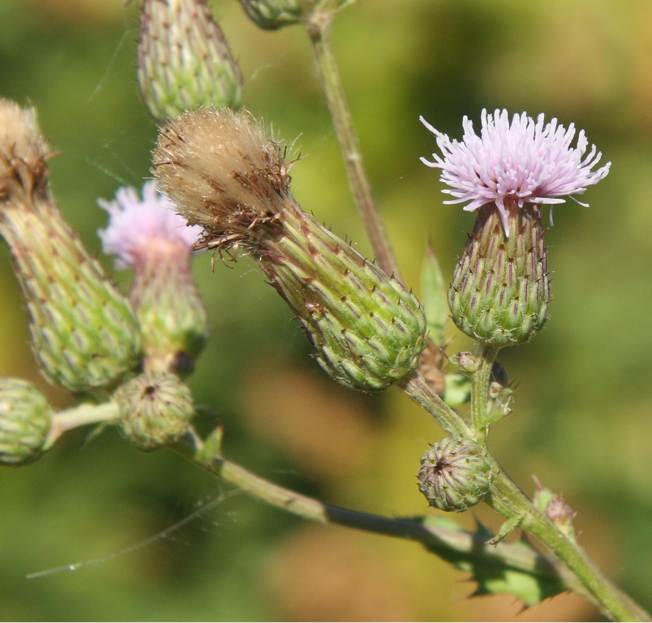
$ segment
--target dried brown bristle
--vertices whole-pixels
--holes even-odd
[[[36,112],[32,109],[22,109],[17,103],[0,98],[0,202],[15,198],[16,193],[26,193],[30,195],[36,192],[45,192],[47,185],[47,171],[46,160],[48,149],[46,142],[38,128],[36,120]]]
[[[154,173],[161,187],[177,205],[179,211],[190,223],[202,226],[206,232],[203,245],[224,248],[240,243],[254,244],[257,229],[275,225],[278,216],[289,196],[290,179],[282,145],[268,138],[259,123],[248,112],[236,113],[227,109],[214,109],[208,108],[187,113],[172,121],[161,130],[153,156]]]

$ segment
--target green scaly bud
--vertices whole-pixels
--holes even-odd
[[[32,384],[20,379],[10,378],[1,378],[0,383],[0,465],[18,465],[27,463],[37,459],[43,451],[52,425],[52,410],[45,397]]]
[[[12,102],[0,99],[0,233],[10,247],[17,276],[27,303],[33,351],[43,373],[51,382],[75,392],[83,392],[111,385],[140,364],[141,343],[138,323],[128,302],[106,278],[99,264],[89,256],[76,234],[64,220],[55,204],[48,187],[46,159],[48,154],[47,146],[37,127],[34,110],[22,110]]]
[[[241,0],[241,4],[248,17],[259,27],[266,30],[275,30],[288,25],[299,23],[306,14],[309,5],[314,5],[314,0],[311,3],[306,0]]]
[[[350,387],[365,390],[379,390],[408,377],[413,372],[426,341],[426,323],[422,308],[415,296],[396,279],[389,276],[301,209],[290,195],[288,168],[282,146],[266,137],[260,126],[247,114],[205,109],[184,115],[162,130],[154,156],[155,173],[162,187],[188,222],[202,226],[206,234],[198,246],[222,250],[243,248],[254,256],[270,281],[300,320],[315,348],[318,362],[335,380]]]
[[[507,221],[503,226],[495,206],[486,206],[480,210],[475,226],[455,269],[448,296],[452,317],[457,326],[469,336],[487,346],[504,347],[526,342],[542,328],[547,320],[550,297],[550,287],[547,269],[547,254],[539,209],[527,203],[523,208],[509,205]],[[505,233],[505,229],[511,233],[508,237]]]
[[[120,415],[119,425],[124,435],[138,447],[144,450],[150,450],[173,444],[178,441],[188,432],[194,413],[193,399],[190,390],[176,375],[165,372],[146,372],[123,385],[114,393],[114,399],[118,407]]]
[[[141,27],[139,47],[138,80],[141,93],[148,110],[157,121],[162,122],[174,117],[185,111],[210,106],[239,108],[241,104],[243,80],[239,67],[233,57],[221,28],[215,20],[205,0],[144,0],[141,13]]]
[[[478,504],[488,492],[493,478],[491,467],[488,461],[486,449],[473,441],[451,437],[447,437],[431,445],[421,459],[418,475],[419,488],[431,506],[442,510],[460,512]]]
[[[189,257],[185,264],[163,259],[159,263],[152,262],[138,269],[131,291],[130,299],[135,309],[141,324],[146,355],[146,366],[148,370],[161,369],[184,375],[190,373],[194,367],[194,362],[206,343],[207,335],[207,320],[206,311],[190,272]]]

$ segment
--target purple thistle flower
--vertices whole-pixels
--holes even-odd
[[[421,162],[431,168],[441,169],[440,180],[449,187],[442,191],[454,197],[443,203],[454,204],[465,203],[464,211],[474,211],[487,204],[496,203],[506,235],[509,235],[507,220],[509,204],[522,208],[527,203],[535,205],[565,203],[565,197],[583,193],[587,188],[603,179],[609,173],[610,162],[593,171],[603,155],[593,145],[589,146],[584,130],[578,132],[575,147],[570,146],[577,133],[573,123],[566,128],[555,118],[545,124],[543,113],[535,120],[524,113],[514,114],[510,122],[507,110],[495,110],[492,115],[483,108],[481,116],[481,131],[478,137],[471,121],[466,115],[463,120],[464,134],[461,141],[453,140],[436,129],[421,116],[420,121],[435,137],[441,155],[433,153],[431,161],[422,157]]]
[[[175,212],[175,205],[166,197],[157,191],[154,181],[150,181],[143,184],[142,199],[133,187],[122,187],[117,191],[115,200],[111,201],[99,199],[98,204],[107,211],[110,217],[108,226],[98,232],[103,244],[104,253],[116,256],[116,267],[121,268],[133,267],[140,261],[144,261],[147,255],[162,249],[183,254],[190,254],[192,246],[201,234],[201,228],[197,226],[189,226],[183,217]]]

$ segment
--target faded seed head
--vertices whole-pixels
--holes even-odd
[[[266,137],[260,124],[249,114],[209,108],[187,113],[162,128],[153,157],[154,172],[161,186],[175,201],[180,212],[190,224],[197,224],[205,229],[204,246],[217,246],[227,248],[237,245],[255,246],[256,231],[261,225],[269,231],[288,196],[290,179],[282,145]]]
[[[35,110],[31,108],[24,109],[14,102],[8,100],[0,99],[0,203],[6,200],[16,193],[45,192],[47,180],[46,160],[48,152],[48,147],[38,127]]]
[[[281,145],[265,136],[261,126],[249,114],[210,109],[184,115],[162,130],[154,156],[155,174],[168,195],[177,202],[179,210],[189,221],[203,226],[206,232],[201,246],[223,249],[242,247],[251,252],[268,279],[300,320],[315,348],[318,362],[335,380],[351,387],[368,391],[382,389],[409,376],[414,370],[425,344],[426,326],[421,304],[408,289],[365,258],[350,244],[335,235],[300,208],[290,194],[288,168]]]

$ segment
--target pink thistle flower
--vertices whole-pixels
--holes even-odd
[[[146,261],[149,256],[162,252],[189,256],[193,245],[201,234],[201,228],[197,226],[189,226],[183,217],[175,212],[175,205],[166,197],[158,192],[153,180],[143,184],[142,199],[134,188],[124,186],[118,190],[114,201],[98,200],[99,205],[107,211],[110,217],[108,226],[98,232],[103,244],[104,253],[116,256],[116,267],[121,268],[134,267],[137,263]]]
[[[565,128],[555,117],[546,124],[542,113],[535,120],[524,113],[514,114],[510,122],[507,110],[496,110],[492,114],[483,109],[481,115],[481,131],[478,137],[470,119],[466,115],[463,119],[464,134],[461,141],[450,138],[436,129],[421,116],[420,121],[434,135],[441,154],[432,153],[432,161],[422,157],[421,162],[427,166],[441,170],[440,180],[449,187],[443,191],[453,197],[446,204],[465,204],[464,211],[474,211],[487,204],[496,203],[505,232],[509,236],[507,221],[509,204],[521,208],[527,203],[535,205],[564,203],[566,196],[573,198],[601,180],[608,174],[611,163],[606,163],[597,170],[593,170],[603,156],[594,145],[589,146],[584,130],[578,132],[575,147],[571,146],[576,135],[574,123]]]

